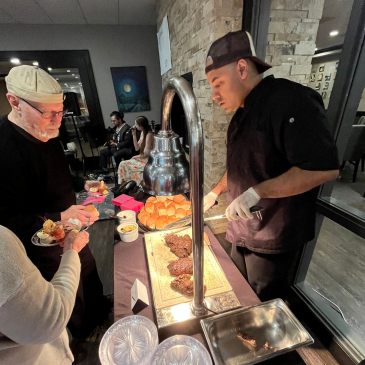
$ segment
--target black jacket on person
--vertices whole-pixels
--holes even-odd
[[[123,149],[124,148],[129,149],[133,148],[133,136],[131,132],[131,127],[127,124],[125,123],[118,133],[119,134],[115,133],[116,136],[117,150]],[[112,129],[114,129],[114,131],[116,131],[116,127]]]
[[[50,281],[58,269],[63,248],[58,245],[51,247],[41,247],[33,245],[31,241],[32,235],[42,228],[44,219],[60,220],[60,213],[76,203],[75,190],[82,190],[84,186],[84,179],[72,176],[61,144],[58,139],[51,139],[47,142],[42,142],[35,138],[3,116],[0,120],[0,170],[2,174],[0,181],[1,200],[0,207],[0,224],[6,227],[15,233],[23,243],[28,256],[37,267],[45,279]],[[94,259],[88,245],[79,252],[81,263],[81,277],[74,310],[68,325],[70,330],[74,337],[82,337],[87,334],[107,316],[108,304],[106,299],[103,295],[102,285],[98,276]]]

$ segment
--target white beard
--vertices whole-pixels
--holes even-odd
[[[26,118],[24,119],[23,120],[23,126],[26,131],[34,137],[39,140],[43,142],[47,142],[49,139],[56,138],[59,134],[59,129],[55,130],[42,130],[38,128],[36,124],[29,122]]]

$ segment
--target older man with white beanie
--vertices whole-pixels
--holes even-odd
[[[45,219],[56,221],[79,218],[84,226],[91,214],[91,224],[98,219],[94,214],[84,211],[82,206],[76,204],[75,192],[89,187],[82,177],[72,177],[62,146],[57,138],[64,112],[63,103],[64,97],[61,87],[51,75],[36,66],[23,65],[12,68],[5,80],[8,92],[6,96],[11,107],[9,115],[0,117],[0,170],[3,174],[0,180],[0,189],[3,193],[0,206],[0,224],[6,227],[16,234],[23,244],[30,260],[34,263],[46,280],[51,281],[60,265],[62,250],[61,246],[45,247],[34,246],[31,242],[31,236],[41,228]],[[110,303],[103,294],[103,288],[97,272],[95,260],[87,245],[80,253],[81,267],[81,275],[76,297],[76,302],[68,327],[74,338],[84,339],[99,325],[103,324],[110,310]]]

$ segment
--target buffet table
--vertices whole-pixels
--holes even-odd
[[[144,232],[140,231],[139,237],[135,242],[127,243],[117,240],[114,249],[114,321],[124,317],[136,314],[144,316],[156,323],[153,304],[152,292],[148,269],[144,240]],[[222,268],[238,299],[243,307],[251,306],[260,303],[259,299],[221,246],[209,228],[205,227],[205,230],[209,237],[214,252]],[[150,305],[138,313],[131,312],[131,302],[130,293],[132,285],[137,278],[147,287]],[[174,326],[170,329],[173,333],[169,332],[169,328],[159,335],[160,342],[171,335],[180,334],[187,334],[192,336],[208,347],[202,330],[200,325],[192,326],[186,326],[185,322],[185,327],[188,327],[189,332],[182,326]],[[263,362],[266,364],[301,365],[305,364],[296,351],[279,356],[271,360]]]

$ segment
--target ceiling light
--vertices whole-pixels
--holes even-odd
[[[13,58],[9,60],[11,61],[10,62],[14,64],[20,64],[20,60],[17,58]]]
[[[67,72],[70,72],[70,70],[67,70]]]
[[[317,49],[319,48],[315,48],[315,51],[319,50]]]
[[[75,78],[78,79],[77,75]]]
[[[52,71],[52,68],[50,67],[46,68],[49,70],[47,71]]]
[[[82,85],[82,83],[79,83],[79,85]]]
[[[64,85],[67,86],[66,82]]]
[[[56,78],[57,82],[59,79],[60,78]]]
[[[332,31],[328,34],[332,37],[337,36],[339,33],[339,31],[335,30]]]
[[[40,64],[36,61],[32,63],[34,66],[38,66]]]
[[[72,76],[75,76],[75,74],[72,74]]]

